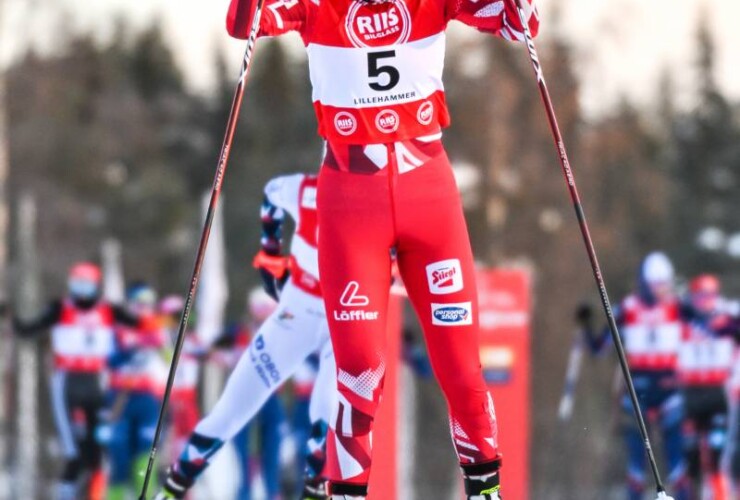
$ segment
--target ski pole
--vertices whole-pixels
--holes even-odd
[[[151,448],[147,467],[139,500],[145,500],[157,453],[165,416],[175,377],[177,368],[185,337],[185,332],[197,289],[201,271],[215,214],[222,189],[224,177],[228,162],[245,91],[246,79],[251,65],[254,48],[259,30],[264,0],[258,0],[243,59],[240,75],[238,80],[229,115],[223,143],[217,165],[209,204],[196,256],[189,289],[180,321],[172,360],[169,370],[167,382],[158,417],[156,429]]]
[[[634,386],[616,321],[614,316],[601,269],[590,233],[586,218],[569,160],[563,138],[561,134],[548,88],[543,73],[540,61],[522,4],[522,0],[515,0],[528,51],[534,70],[538,85],[562,168],[591,265],[613,341],[615,345],[625,383],[633,406],[634,414],[655,481],[657,490],[657,498],[661,500],[669,500],[662,481],[653,450]]]

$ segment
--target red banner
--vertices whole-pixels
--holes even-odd
[[[530,339],[530,284],[528,274],[522,271],[502,270],[480,270],[478,275],[481,335],[481,360],[483,372],[496,405],[499,430],[499,440],[504,462],[502,492],[505,497],[520,500],[528,500],[529,455]],[[369,500],[398,500],[398,472],[399,372],[402,298],[393,294],[390,301],[387,346],[387,369],[383,396],[374,429],[373,466],[371,475]]]
[[[503,459],[502,482],[502,496],[519,500],[527,500],[529,496],[528,485],[529,481],[530,385],[530,282],[528,274],[524,271],[495,269],[491,270],[482,269],[478,275],[481,337],[481,361],[484,375],[494,399],[499,429],[499,443]]]

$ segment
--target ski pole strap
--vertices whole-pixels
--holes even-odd
[[[174,467],[170,467],[164,485],[164,490],[176,499],[183,499],[194,482],[194,479],[186,477],[186,476],[178,472]]]

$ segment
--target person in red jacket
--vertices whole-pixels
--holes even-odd
[[[711,497],[719,500],[732,498],[727,471],[722,465],[722,458],[728,446],[729,418],[728,388],[735,362],[736,343],[740,337],[740,324],[734,304],[722,296],[720,278],[710,274],[702,274],[690,280],[688,293],[683,303],[684,328],[677,366],[677,370],[685,410],[684,433],[684,443],[689,475],[693,480],[695,488],[701,491],[705,488],[711,491]]]
[[[122,326],[134,327],[139,321],[122,307],[108,303],[102,296],[102,273],[97,265],[82,261],[72,266],[68,276],[66,297],[51,302],[40,316],[30,319],[14,318],[14,329],[19,336],[35,338],[49,331],[53,358],[53,369],[50,386],[53,414],[64,458],[61,476],[54,493],[55,500],[72,500],[84,497],[94,500],[102,500],[105,496],[106,480],[103,468],[103,450],[95,435],[100,422],[100,415],[105,407],[105,393],[109,358],[115,350],[115,329]],[[79,482],[86,483],[86,488],[79,487]]]
[[[498,499],[500,459],[493,402],[482,377],[478,351],[479,344],[478,309],[473,259],[463,212],[450,165],[441,141],[441,131],[450,123],[442,80],[447,23],[457,21],[508,40],[525,40],[516,0],[265,0],[259,35],[272,36],[298,31],[307,49],[320,135],[326,140],[326,152],[318,183],[319,268],[337,364],[339,401],[328,439],[328,474],[334,499],[365,498],[370,471],[373,423],[382,392],[385,367],[385,330],[390,283],[391,250],[396,250],[400,272],[425,332],[431,363],[448,403],[453,441],[463,472],[468,498],[479,500]],[[227,19],[228,32],[236,38],[248,38],[258,0],[232,0]],[[540,22],[531,0],[521,0],[522,13],[534,35]]]

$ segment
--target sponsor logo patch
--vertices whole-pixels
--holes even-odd
[[[350,281],[347,285],[340,299],[340,304],[347,307],[360,307],[369,305],[370,301],[368,297],[358,293],[360,286],[357,281]]]
[[[301,205],[302,207],[315,210],[317,207],[317,190],[314,186],[304,187],[301,199]]]
[[[449,259],[430,264],[426,266],[427,277],[430,293],[437,295],[442,295],[449,294],[461,291],[464,286],[460,262],[459,259]]]
[[[454,326],[471,325],[473,321],[472,314],[472,302],[465,302],[463,303],[456,303],[442,304],[432,303],[432,324],[442,326]]]
[[[377,320],[379,316],[379,312],[375,311],[365,311],[361,310],[349,311],[343,310],[339,311],[335,310],[334,313],[334,319],[337,321],[347,322],[352,321],[372,321]]]
[[[403,0],[395,0],[377,4],[372,4],[364,2],[353,2],[347,13],[345,28],[352,44],[357,47],[378,47],[406,43],[410,37],[412,23],[408,8]]]
[[[399,116],[396,112],[392,110],[386,109],[379,112],[377,116],[375,121],[377,129],[382,132],[388,134],[395,132],[399,127],[400,121]]]
[[[353,134],[357,129],[357,120],[352,114],[348,112],[343,111],[335,114],[334,124],[336,129],[338,133],[344,136],[349,136]]]
[[[278,319],[278,320],[283,321],[289,321],[295,319],[295,317],[290,311],[286,310],[284,310],[279,314]]]
[[[281,381],[281,375],[269,352],[265,350],[266,344],[263,336],[260,335],[254,339],[250,355],[251,360],[259,376],[267,387],[271,387]]]
[[[421,125],[428,125],[432,122],[434,115],[434,104],[430,101],[424,101],[419,108],[417,114],[417,119]]]
[[[351,308],[360,308],[370,305],[370,300],[367,296],[359,294],[360,286],[357,281],[350,281],[347,285],[340,298],[340,305]],[[344,322],[355,321],[373,321],[378,319],[379,315],[379,311],[372,311],[353,309],[355,310],[334,310],[333,315],[335,320]]]

